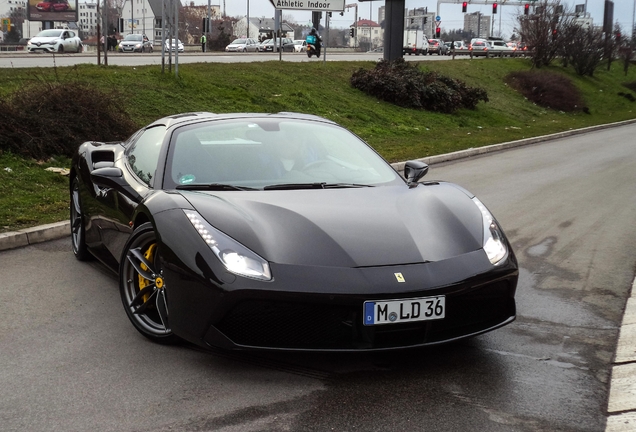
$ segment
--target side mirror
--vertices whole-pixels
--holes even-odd
[[[110,188],[114,189],[129,197],[135,201],[140,201],[142,197],[139,193],[128,184],[124,177],[121,169],[116,167],[105,167],[96,169],[91,172],[91,180],[97,185],[101,187]]]
[[[428,171],[429,167],[426,163],[416,160],[415,160],[405,162],[404,172],[404,176],[410,186],[415,185],[421,178],[425,176]]]

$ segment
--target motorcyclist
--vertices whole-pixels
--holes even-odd
[[[307,45],[311,45],[314,46],[316,55],[318,57],[320,57],[321,46],[322,44],[322,40],[318,34],[315,28],[312,28],[309,34],[307,35],[306,40]]]

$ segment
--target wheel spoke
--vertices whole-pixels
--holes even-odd
[[[139,307],[133,311],[133,314],[139,315],[145,313],[149,306],[156,303],[154,300],[157,294],[157,290],[154,290],[148,297],[146,301]]]
[[[152,269],[152,264],[145,258],[139,247],[135,249],[130,249],[127,257],[129,261],[133,266],[138,273],[144,278],[149,280],[154,281],[155,277],[155,273]],[[148,270],[144,270],[141,266],[142,263]]]
[[[140,290],[130,303],[129,306],[132,307],[140,303],[139,299],[141,299],[145,296],[151,294],[154,289],[156,288],[154,283],[147,286]]]
[[[157,291],[156,302],[157,309],[159,313],[160,318],[166,330],[170,329],[169,328],[168,319],[168,312],[166,302],[165,293],[163,289]]]

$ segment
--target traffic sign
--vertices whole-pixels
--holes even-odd
[[[436,16],[435,20],[439,22],[440,20],[441,22],[441,17],[440,16]]]

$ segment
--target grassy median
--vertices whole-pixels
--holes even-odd
[[[476,110],[462,110],[453,114],[440,114],[397,107],[377,100],[354,89],[349,84],[350,75],[358,68],[374,68],[373,62],[318,62],[292,63],[275,61],[244,64],[196,64],[179,66],[179,79],[168,73],[162,74],[159,66],[129,67],[82,66],[51,69],[0,69],[0,97],[6,97],[22,86],[50,81],[65,81],[90,83],[105,91],[117,90],[124,99],[127,113],[140,127],[162,116],[188,111],[235,112],[267,112],[292,111],[315,114],[331,119],[354,131],[391,162],[422,157],[577,128],[636,118],[636,103],[618,94],[631,92],[622,84],[636,81],[636,69],[632,66],[626,76],[617,61],[610,72],[601,67],[593,77],[579,77],[570,70],[555,65],[547,70],[568,75],[581,91],[588,112],[564,113],[536,106],[505,84],[504,79],[510,72],[531,69],[527,59],[457,59],[452,61],[423,62],[421,66],[464,81],[469,85],[483,87],[488,93],[489,103],[479,103]],[[61,158],[45,162],[24,160],[5,153],[0,155],[0,232],[68,219],[68,178],[43,170],[50,166],[68,167],[69,159]]]

